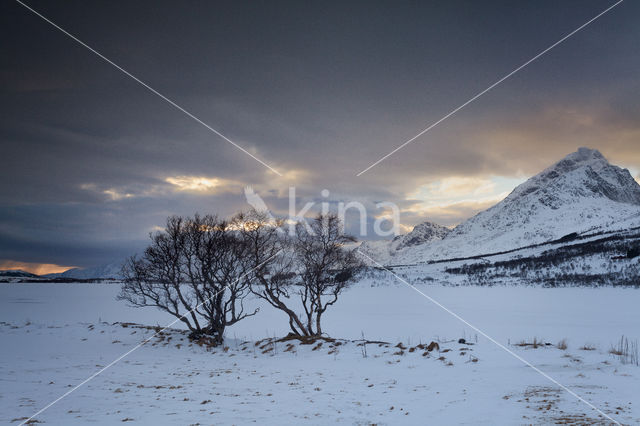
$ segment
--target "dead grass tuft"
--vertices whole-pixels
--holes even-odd
[[[537,338],[535,336],[532,342],[527,342],[523,340],[515,344],[515,346],[524,347],[529,347],[535,349],[546,346],[551,346],[551,344],[549,343],[544,343],[543,340],[540,340]]]
[[[640,362],[639,358],[638,349],[638,340],[631,341],[623,335],[618,343],[610,348],[609,353],[618,357],[622,364],[630,364],[638,366]]]

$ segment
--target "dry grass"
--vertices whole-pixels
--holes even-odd
[[[640,363],[638,352],[638,340],[631,341],[623,335],[618,343],[610,348],[609,353],[618,357],[622,364],[630,364],[638,366]]]
[[[559,349],[562,350],[567,350],[568,346],[566,338],[558,342],[559,343],[555,346]]]
[[[544,341],[534,337],[534,338],[532,342],[521,341],[515,344],[515,346],[524,347],[532,347],[530,348],[536,349],[540,347],[548,346],[551,344],[544,343]]]
[[[331,343],[336,342],[336,339],[324,336],[298,336],[294,334],[290,333],[287,336],[280,338],[275,341],[279,342],[283,342],[298,341],[300,345],[313,345],[320,341],[329,342]]]

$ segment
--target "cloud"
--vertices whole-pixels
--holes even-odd
[[[321,189],[331,190],[330,202],[359,200],[374,214],[377,201],[393,201],[400,207],[404,227],[429,219],[447,225],[458,223],[496,200],[497,196],[581,146],[597,148],[614,163],[640,171],[640,119],[637,72],[640,57],[624,53],[636,48],[636,14],[628,13],[616,20],[615,32],[604,27],[597,38],[585,38],[567,51],[574,56],[547,55],[358,178],[357,173],[464,102],[539,48],[540,21],[545,34],[563,34],[565,20],[539,17],[573,16],[575,7],[533,3],[494,7],[472,2],[463,17],[453,4],[367,8],[332,6],[293,7],[286,16],[265,5],[247,9],[232,1],[221,8],[204,2],[199,7],[176,9],[162,3],[154,4],[160,12],[141,23],[136,5],[123,8],[63,6],[57,11],[78,24],[78,32],[90,33],[102,41],[102,49],[183,107],[284,174],[280,178],[230,144],[81,49],[70,49],[65,38],[47,37],[49,30],[17,8],[7,8],[8,23],[0,31],[24,35],[6,46],[12,59],[2,71],[0,124],[4,159],[0,182],[0,254],[1,258],[85,266],[114,260],[139,248],[148,231],[172,214],[215,213],[227,215],[247,206],[241,188],[250,184],[275,213],[288,213],[288,187],[296,186],[299,208],[309,201],[322,202]],[[396,31],[380,31],[380,22],[403,23]],[[341,22],[356,15],[362,25],[345,27]],[[228,17],[211,26],[210,16]],[[215,57],[196,55],[192,52],[216,52]],[[168,23],[190,23],[188,30]],[[90,11],[97,19],[84,19]]]
[[[605,99],[604,102],[589,103],[583,106],[570,103],[546,105],[523,114],[504,114],[502,118],[489,120],[490,125],[479,123],[473,132],[470,128],[465,131],[483,153],[484,162],[490,170],[498,171],[505,175],[523,174],[529,176],[536,173],[582,146],[599,149],[611,163],[627,167],[638,167],[640,163],[640,152],[637,148],[637,144],[640,139],[640,110],[634,120],[615,118],[618,113],[610,103],[615,101]],[[499,125],[494,124],[499,120]]]
[[[84,183],[79,186],[81,190],[86,191],[99,197],[101,201],[114,202],[141,197],[147,197],[158,196],[162,194],[163,190],[161,186],[152,184],[147,185],[141,184],[131,184],[119,186],[107,186],[96,183]]]
[[[0,270],[24,270],[24,271],[39,275],[54,273],[58,273],[63,272],[69,269],[76,268],[73,266],[64,266],[53,264],[40,263],[24,262],[9,260],[3,259],[5,260],[0,260]]]
[[[86,183],[79,185],[81,189],[104,195],[109,200],[114,201],[118,201],[124,199],[131,198],[135,196],[135,194],[128,192],[124,192],[121,190],[114,188],[99,189],[99,185],[92,183]]]
[[[405,216],[409,219],[413,217],[422,221],[428,220],[442,225],[451,227],[460,223],[474,215],[496,204],[506,197],[508,193],[498,194],[498,196],[475,200],[468,200],[450,203],[451,204],[430,205],[424,206],[405,212]]]
[[[453,199],[461,197],[478,196],[485,195],[495,191],[496,183],[487,177],[479,177],[451,176],[423,185],[410,195],[409,193],[409,198],[432,199]]]
[[[415,190],[407,194],[407,200],[412,203],[402,208],[403,217],[407,224],[415,224],[425,220],[429,220],[447,226],[456,225],[475,214],[497,203],[506,197],[512,189],[525,179],[499,176],[451,176],[422,185]]]
[[[219,178],[200,176],[171,176],[164,179],[169,185],[173,185],[175,190],[180,191],[213,193],[218,191],[223,187],[228,188],[230,182],[224,180]]]
[[[145,184],[133,183],[127,183],[118,187],[110,186],[106,186],[96,183],[85,183],[80,185],[81,189],[103,196],[107,201],[120,201],[128,199],[144,197],[161,198],[171,197],[174,193],[187,193],[196,195],[209,196],[229,192],[233,192],[237,193],[243,184],[237,181],[210,176],[174,175],[176,176],[168,176]]]

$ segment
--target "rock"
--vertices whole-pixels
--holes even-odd
[[[440,350],[439,344],[436,342],[432,341],[427,347],[426,349],[430,352],[434,350]]]

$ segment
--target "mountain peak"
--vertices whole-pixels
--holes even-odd
[[[592,149],[585,147],[579,147],[577,152],[569,154],[566,158],[573,157],[578,161],[586,161],[594,159],[606,159],[597,149]]]
[[[399,250],[403,248],[422,244],[444,238],[450,231],[450,229],[432,222],[426,221],[415,226],[411,232],[396,237],[393,241],[397,243],[396,250]]]
[[[610,164],[598,150],[581,147],[577,151],[570,154],[519,186],[506,199],[510,200],[534,194],[541,199],[546,199],[555,204],[564,195],[603,196],[614,201],[633,204],[640,204],[640,188],[627,170]]]
[[[580,167],[588,165],[597,170],[610,165],[604,156],[597,150],[584,147],[580,147],[577,151],[567,155],[567,156],[544,171],[556,170],[561,173],[570,171]]]
[[[508,238],[502,238],[504,243],[511,238],[508,245],[515,246],[546,241],[561,237],[573,231],[579,232],[638,215],[640,203],[640,187],[627,170],[611,164],[605,158],[597,149],[580,148],[514,189],[512,193],[498,204],[470,219],[456,228],[451,235],[482,233],[478,230],[491,230]],[[487,241],[495,239],[496,249],[500,248],[497,243],[498,239],[489,233],[483,236]]]

